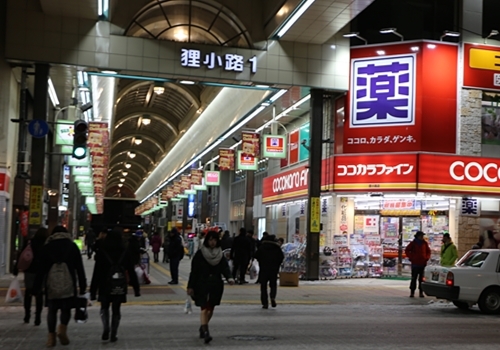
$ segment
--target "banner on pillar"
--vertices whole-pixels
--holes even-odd
[[[232,149],[219,149],[219,170],[222,171],[233,171],[234,169],[234,165],[235,151]]]
[[[29,225],[41,225],[42,219],[42,210],[43,190],[43,186],[38,186],[32,185],[30,188],[30,195],[29,218]]]

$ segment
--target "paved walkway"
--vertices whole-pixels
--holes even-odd
[[[392,279],[379,279],[359,278],[357,279],[341,279],[325,281],[299,281],[299,287],[279,287],[277,299],[278,304],[344,304],[348,303],[382,305],[411,305],[426,304],[431,298],[418,298],[412,299],[408,298],[408,289],[409,281]],[[167,285],[170,280],[169,265],[161,263],[151,263],[150,269],[151,285],[141,285],[141,297],[135,298],[129,294],[127,305],[183,305],[186,299],[186,287],[190,269],[190,258],[184,258],[180,264],[180,284],[175,286]],[[226,285],[222,304],[245,304],[260,305],[259,285],[255,284],[255,280],[250,280],[249,284],[232,286]],[[0,307],[5,305],[5,295],[13,276],[4,276],[0,281]],[[89,260],[83,255],[87,279],[90,283],[94,264],[94,260]],[[19,278],[22,284],[23,277],[20,273]],[[8,306],[22,305],[19,303]]]

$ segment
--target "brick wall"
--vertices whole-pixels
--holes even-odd
[[[458,153],[464,155],[481,156],[481,112],[482,90],[462,89],[461,97],[460,122]]]

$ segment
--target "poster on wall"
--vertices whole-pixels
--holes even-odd
[[[237,161],[238,159],[237,165],[237,169],[240,170],[257,170],[258,168],[258,162],[259,158],[244,154],[243,151],[238,151],[237,156]]]
[[[235,151],[232,149],[219,149],[219,170],[222,171],[233,171],[234,169],[234,165]]]
[[[260,134],[252,132],[242,132],[242,153],[246,156],[253,157],[255,158],[260,156]]]

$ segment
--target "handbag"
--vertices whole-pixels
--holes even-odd
[[[76,323],[86,323],[88,319],[87,304],[88,306],[88,292],[87,294],[78,296],[76,299],[76,303],[75,314],[74,318]]]
[[[8,290],[6,295],[5,302],[7,303],[22,302],[23,300],[23,296],[20,287],[19,281],[17,277],[17,275],[11,282]]]
[[[187,314],[191,314],[192,312],[192,306],[191,302],[189,298],[187,298],[185,303],[184,312]]]

